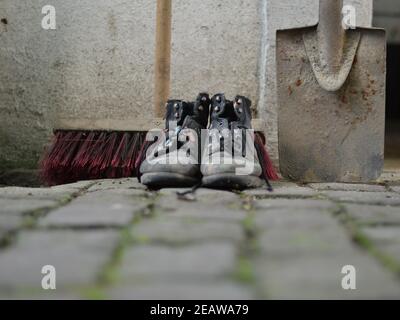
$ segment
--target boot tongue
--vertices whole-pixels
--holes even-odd
[[[213,97],[212,103],[211,118],[211,122],[210,129],[215,129],[219,130],[228,129],[252,129],[251,122],[252,118],[251,111],[251,100],[243,96],[236,96],[234,101],[226,100],[224,94],[220,94]]]
[[[168,100],[166,107],[166,115],[165,117],[166,123],[165,127],[169,132],[171,123],[174,122],[176,123],[176,127],[182,127],[186,117],[193,114],[193,108],[191,104],[187,102],[180,100]]]
[[[196,129],[205,129],[207,126],[209,114],[210,105],[211,101],[207,93],[200,93],[197,98],[195,102],[191,103],[192,115],[186,117],[183,124],[183,128]]]
[[[252,103],[251,100],[243,96],[236,96],[233,103],[233,107],[237,120],[231,122],[231,129],[250,129],[252,128],[251,123],[252,117],[250,108]]]
[[[212,98],[211,115],[211,120],[210,129],[216,129],[220,131],[224,129],[230,129],[230,124],[236,117],[235,113],[234,113],[232,101],[227,100],[224,94],[217,94]]]

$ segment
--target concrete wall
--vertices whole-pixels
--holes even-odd
[[[400,0],[374,0],[374,26],[385,28],[387,30],[388,42],[395,44],[400,44]]]
[[[55,121],[58,117],[83,118],[130,118],[133,122],[140,117],[144,121],[151,118],[151,114],[144,113],[143,108],[151,104],[153,66],[155,2],[147,0],[35,0],[27,1],[1,0],[0,5],[0,18],[8,21],[0,25],[0,167],[35,167],[44,145],[49,139]],[[57,30],[43,30],[41,26],[42,14],[42,6],[52,4],[57,10]]]
[[[35,167],[37,160],[50,136],[58,118],[101,120],[108,119],[123,120],[134,128],[146,126],[152,118],[152,106],[155,14],[156,0],[35,0],[27,1],[1,0],[0,6],[0,53],[0,168]],[[277,155],[275,72],[275,29],[298,27],[315,24],[318,20],[318,0],[173,0],[173,32],[172,81],[171,96],[192,99],[200,89],[214,93],[223,91],[230,97],[237,93],[248,95],[252,100],[259,116],[268,122],[268,137],[275,159]],[[55,6],[57,13],[57,30],[46,31],[41,28],[41,8],[48,4]],[[367,26],[371,24],[372,0],[352,0],[358,7],[358,25]]]

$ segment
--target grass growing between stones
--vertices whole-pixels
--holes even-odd
[[[256,277],[251,259],[253,255],[257,254],[257,230],[254,217],[255,215],[254,208],[254,204],[253,197],[242,195],[242,208],[246,213],[246,217],[242,220],[241,224],[244,231],[245,237],[244,241],[240,243],[238,255],[234,273],[233,274],[233,279],[239,283],[246,284],[251,286],[255,284]]]
[[[84,298],[92,300],[103,300],[107,298],[107,296],[105,292],[107,288],[118,282],[119,278],[119,269],[122,263],[126,249],[131,246],[138,243],[138,241],[132,234],[132,228],[141,221],[154,216],[154,202],[150,202],[141,212],[135,213],[130,223],[120,231],[120,239],[113,251],[109,260],[99,273],[97,283],[91,287],[83,289],[81,292]]]
[[[16,230],[14,231],[8,231],[4,233],[4,234],[0,236],[0,249],[4,249],[11,245],[15,242],[17,236],[17,232]]]
[[[389,255],[381,251],[373,242],[367,235],[365,235],[360,226],[354,218],[349,215],[345,207],[337,202],[338,209],[334,213],[338,218],[341,223],[346,229],[350,235],[354,243],[360,247],[365,250],[375,258],[386,268],[400,277],[400,265],[397,260],[393,258]]]
[[[236,281],[247,284],[254,284],[256,279],[251,261],[247,258],[243,256],[240,256],[237,263],[233,276]]]

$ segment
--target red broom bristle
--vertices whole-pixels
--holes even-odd
[[[142,145],[135,162],[136,174],[140,182],[141,175],[140,170],[140,168],[141,164],[143,163],[146,157],[147,151],[154,142],[152,141],[145,141]]]
[[[123,133],[119,145],[118,145],[111,161],[110,168],[107,173],[108,178],[124,177],[122,167],[124,161],[127,154],[127,149],[129,141],[129,133]]]
[[[104,132],[64,131],[56,131],[52,142],[40,162],[40,170],[41,180],[48,185],[54,185],[74,182],[80,180],[108,178],[118,178],[134,176],[135,172],[135,161],[140,150],[146,134],[145,132]]]
[[[121,167],[122,171],[125,176],[134,175],[135,173],[134,168],[135,170],[135,163],[138,151],[139,153],[142,146],[140,145],[141,139],[141,135],[136,135],[132,137],[131,136],[127,144],[126,155],[124,158],[122,164],[121,162]]]
[[[275,168],[270,158],[265,146],[265,139],[262,134],[261,134],[257,132],[254,137],[255,141],[255,145],[261,166],[263,170],[263,175],[269,179],[269,180],[274,181],[279,180],[279,177]]]

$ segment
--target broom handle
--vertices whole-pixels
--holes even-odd
[[[170,89],[170,75],[171,53],[171,31],[172,9],[172,0],[157,0],[156,29],[155,60],[155,76],[154,83],[155,81],[154,91],[154,115],[161,119],[164,115],[164,106],[169,97]]]
[[[345,42],[345,31],[342,26],[342,16],[343,0],[319,0],[319,14],[318,35],[320,56],[322,64],[326,64],[330,71],[334,72],[340,69],[342,62],[344,42]]]

